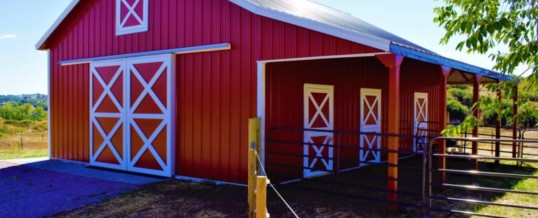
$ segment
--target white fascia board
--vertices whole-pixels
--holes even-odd
[[[72,1],[68,6],[57,19],[48,30],[41,38],[37,43],[36,46],[36,50],[40,50],[43,48],[42,47],[46,41],[56,29],[64,20],[71,12],[80,1],[81,0],[72,0]]]
[[[390,51],[390,47],[391,41],[359,32],[323,23],[309,19],[300,17],[286,13],[260,6],[258,6],[245,0],[228,0],[231,2],[255,14],[284,22],[316,31],[339,38],[372,47],[384,51]]]

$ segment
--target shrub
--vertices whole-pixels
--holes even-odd
[[[450,99],[447,103],[447,110],[449,114],[449,116],[451,120],[455,120],[462,121],[466,117],[469,112],[469,108],[465,105],[464,105],[460,102],[456,100]]]

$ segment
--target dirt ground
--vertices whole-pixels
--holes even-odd
[[[345,173],[335,174],[283,185],[275,186],[297,214],[301,217],[416,217],[420,216],[421,186],[422,171],[420,170],[422,158],[418,157],[401,160],[399,166],[399,202],[403,203],[396,212],[388,212],[385,201],[387,194],[386,165],[376,165],[349,171]],[[58,217],[238,217],[246,217],[247,207],[247,189],[243,187],[173,180],[144,186],[140,189],[110,198],[102,202],[56,215]],[[462,176],[450,175],[449,182],[457,184],[475,184],[501,188],[513,188],[525,181],[518,179],[476,178],[468,176]],[[272,217],[294,217],[282,201],[268,187],[268,210]],[[454,189],[446,189],[443,194],[451,197],[470,198],[478,198],[484,200],[489,200],[504,197],[499,194],[479,193]],[[494,167],[489,163],[481,163],[480,168],[485,171],[517,173],[530,175],[536,172],[534,167],[517,168],[510,164],[499,167]],[[477,205],[461,204],[453,204],[441,201],[436,201],[434,206],[440,208],[446,207],[471,211],[483,209]],[[447,163],[449,167],[455,169],[468,169],[470,162],[457,160]],[[481,145],[485,150],[490,145]],[[524,214],[517,211],[513,214]],[[535,186],[530,188],[535,191]],[[445,216],[448,214],[436,214]]]
[[[132,191],[83,208],[55,215],[59,217],[197,217],[246,217],[248,209],[247,202],[247,187],[220,185],[173,180],[145,186],[138,190]],[[372,166],[354,170],[344,174],[326,176],[276,187],[297,214],[301,217],[408,217],[414,213],[412,207],[394,212],[387,212],[387,203],[384,203],[386,196],[386,178],[381,177],[386,174],[386,166]],[[268,211],[272,217],[293,217],[285,205],[275,194],[272,190],[268,190]],[[408,193],[401,193],[400,201],[407,202],[419,203],[421,185],[401,183],[400,187]],[[420,175],[420,171],[406,171],[402,178],[413,179]],[[410,165],[420,163],[420,159],[416,158],[401,162]],[[363,175],[376,175],[380,177],[367,178]]]

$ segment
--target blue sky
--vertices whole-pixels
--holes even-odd
[[[0,0],[0,94],[44,93],[47,93],[47,59],[46,52],[35,50],[35,44],[41,37],[71,1],[70,0]]]
[[[36,43],[72,0],[0,0],[0,94],[47,93],[47,62],[46,52],[34,50]],[[453,40],[449,45],[439,46],[439,40],[444,34],[443,30],[433,23],[433,9],[438,2],[431,0],[398,1],[392,0],[315,0],[315,1],[349,13],[366,21],[445,56],[486,68],[490,68],[494,65],[486,55],[470,54],[454,51],[457,41]]]

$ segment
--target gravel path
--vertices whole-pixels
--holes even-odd
[[[105,198],[130,190],[137,188],[137,185],[93,178],[84,176],[58,172],[0,161],[0,217],[37,217],[50,216],[57,213],[70,210],[84,206],[88,204],[98,202]]]

